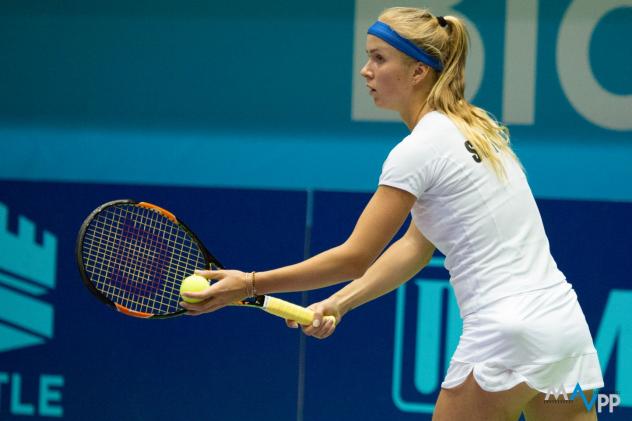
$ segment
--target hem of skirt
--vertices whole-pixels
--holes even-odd
[[[448,384],[444,382],[441,386],[442,389],[452,389],[461,385],[466,380],[469,375],[473,373],[473,377],[478,386],[484,391],[494,393],[509,390],[524,382],[528,387],[541,393],[548,393],[551,391],[536,386],[532,384],[523,376],[519,374],[519,381],[514,382],[497,387],[486,387],[477,377],[473,367],[464,378],[455,381]],[[594,383],[586,386],[582,386],[582,390],[592,390],[604,387],[604,381]],[[565,393],[573,393],[575,385],[565,389]]]
[[[475,362],[469,369],[468,373],[463,377],[448,383],[444,381],[441,385],[441,389],[451,389],[460,386],[471,374],[478,386],[483,390],[487,392],[498,392],[507,390],[511,389],[521,383],[526,383],[530,388],[539,390],[532,385],[521,375],[519,380],[515,382],[508,383],[498,387],[488,387],[482,382],[477,378],[476,369],[475,371],[476,365]]]
[[[536,386],[529,382],[523,375],[518,372],[516,372],[518,378],[517,381],[512,382],[496,387],[488,387],[477,378],[476,367],[481,363],[464,362],[466,361],[454,360],[461,363],[470,365],[469,369],[466,375],[456,380],[449,382],[444,381],[441,385],[441,389],[451,389],[460,386],[471,374],[478,386],[483,390],[487,392],[499,392],[511,389],[521,383],[525,383],[530,388],[542,393],[548,393],[549,391]],[[575,358],[587,355],[596,354],[596,351],[567,357],[545,363],[539,363],[527,364],[530,365],[537,365],[555,363],[570,358]],[[603,387],[605,383],[603,381],[592,383],[587,386],[582,386],[582,390],[591,390]],[[572,393],[575,386],[566,389],[568,393]]]

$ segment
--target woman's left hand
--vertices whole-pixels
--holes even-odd
[[[317,319],[317,322],[307,326],[301,326],[304,334],[308,336],[312,336],[322,340],[332,335],[339,324],[344,314],[343,314],[335,296],[332,296],[327,299],[309,306],[308,309],[312,310],[315,314],[315,322]],[[286,325],[291,328],[297,328],[300,326],[294,321],[286,320]],[[326,318],[323,316],[332,316],[333,318]]]
[[[207,279],[212,279],[217,281],[204,290],[199,292],[187,292],[182,295],[187,298],[201,300],[199,303],[193,303],[181,302],[180,305],[187,310],[187,315],[199,315],[217,310],[225,306],[247,298],[249,286],[246,273],[238,270],[196,270],[194,274],[202,276]]]

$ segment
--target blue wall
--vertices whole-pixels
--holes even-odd
[[[388,7],[389,1],[342,2],[327,0],[319,2],[243,2],[225,4],[163,1],[151,2],[11,2],[1,5],[2,73],[0,80],[0,138],[6,153],[0,169],[0,178],[42,180],[78,180],[243,187],[302,188],[372,191],[386,152],[406,133],[401,123],[351,119],[354,58],[365,54],[354,47],[354,30],[365,22],[359,13]],[[630,132],[632,121],[632,52],[625,33],[632,14],[629,1],[612,1],[607,12],[585,6],[584,21],[596,20],[587,52],[582,44],[571,45],[578,56],[586,55],[593,75],[605,95],[614,95],[623,107],[612,107],[615,102],[593,98],[597,110],[586,116],[568,98],[584,94],[581,88],[565,90],[561,80],[580,76],[559,71],[557,56],[563,50],[562,29],[570,26],[565,18],[586,0],[546,2],[506,0],[453,1],[454,9],[445,11],[464,15],[480,35],[484,48],[484,73],[473,101],[510,123],[514,142],[539,197],[632,201],[632,155]],[[528,54],[513,47],[510,31],[524,19],[531,23],[534,31],[532,69],[513,74],[507,67]],[[520,86],[533,79],[533,91],[525,93],[514,103],[533,102],[533,121],[516,123],[509,103],[503,99],[504,86]],[[615,113],[626,129],[610,129],[595,122]],[[509,13],[508,4],[531,5],[536,17],[524,16],[529,10]],[[438,11],[447,9],[446,2],[428,1]],[[120,171],[107,170],[116,164]],[[362,92],[366,105],[371,100]]]
[[[250,0],[222,4],[191,2],[4,2],[0,7],[0,248],[0,387],[0,419],[59,415],[71,420],[120,418],[121,407],[130,419],[188,417],[232,420],[257,405],[262,419],[381,419],[423,419],[436,396],[437,386],[426,378],[430,393],[418,390],[414,367],[423,361],[439,380],[458,328],[440,259],[397,292],[350,313],[332,339],[304,341],[273,318],[232,309],[211,316],[154,323],[128,319],[103,309],[82,289],[72,256],[74,237],[84,215],[102,201],[131,196],[171,208],[196,231],[227,266],[260,270],[290,263],[344,241],[375,185],[385,156],[407,131],[389,115],[362,113],[370,98],[357,90],[362,28],[381,8],[396,4],[376,0],[263,3]],[[436,13],[464,15],[480,38],[481,82],[471,100],[509,123],[513,143],[524,164],[543,215],[555,258],[578,292],[600,354],[606,378],[604,393],[620,393],[624,404],[606,419],[628,419],[632,413],[632,326],[626,313],[632,303],[630,214],[632,210],[632,46],[627,42],[632,2],[591,3],[586,0],[543,2],[525,0],[427,1]],[[433,324],[440,328],[439,360],[429,360],[416,335]],[[434,317],[417,324],[419,298],[431,290],[443,297]],[[287,296],[291,301],[308,303],[328,295],[329,290]],[[570,73],[564,66],[566,50],[579,61]],[[589,26],[589,43],[581,44],[582,22]],[[564,34],[575,24],[577,36],[569,41]],[[49,259],[35,270],[34,260]],[[137,354],[138,344],[150,352]],[[156,382],[155,366],[163,370]],[[306,239],[306,223],[313,234]]]

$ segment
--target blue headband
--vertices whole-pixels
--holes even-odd
[[[373,35],[383,40],[395,48],[407,55],[425,64],[439,72],[443,70],[443,66],[439,60],[431,56],[409,40],[401,36],[388,25],[380,21],[376,21],[368,30],[368,34]]]

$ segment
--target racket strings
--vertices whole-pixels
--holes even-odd
[[[116,298],[123,299],[121,303],[136,310],[141,310],[149,305],[151,310],[160,310],[164,305],[169,293],[173,294],[176,290],[167,279],[163,279],[162,270],[156,270],[156,266],[164,266],[163,262],[157,261],[152,248],[156,246],[154,237],[149,241],[141,241],[126,234],[125,224],[123,224],[123,233],[116,248],[118,252],[114,260],[110,259],[110,267],[114,266],[114,276],[112,284],[105,290]],[[157,219],[149,220],[145,217],[152,214],[146,214],[140,220],[146,226],[156,228]],[[167,280],[164,286],[162,294],[160,282]],[[176,266],[182,266],[181,261],[176,260]],[[144,286],[139,287],[139,282],[145,282]],[[172,235],[174,227],[169,227]],[[148,294],[153,292],[153,296]]]
[[[86,269],[94,286],[112,301],[132,310],[154,314],[172,313],[179,310],[179,286],[183,278],[191,274],[193,270],[206,267],[206,262],[200,249],[185,230],[156,211],[129,204],[110,207],[98,214],[87,229],[84,240],[82,253]]]
[[[122,228],[121,242],[125,245],[117,248],[115,258],[114,270],[112,274],[112,283],[133,294],[145,296],[152,292],[154,292],[160,288],[160,282],[163,278],[163,273],[169,257],[169,253],[160,237],[153,236],[148,232],[134,227],[127,219]],[[129,276],[127,269],[132,273],[143,276],[149,281],[142,283],[130,283],[126,281]],[[141,244],[148,244],[146,251],[142,249]]]

